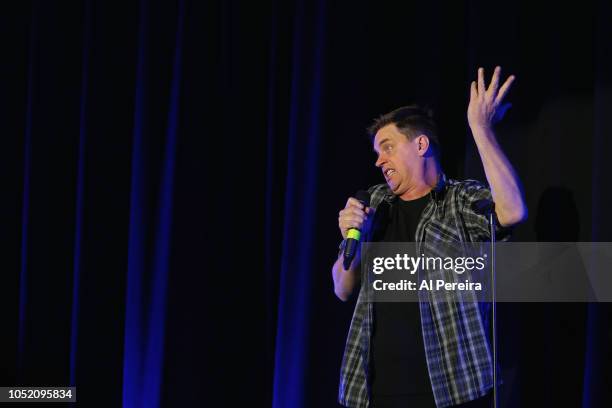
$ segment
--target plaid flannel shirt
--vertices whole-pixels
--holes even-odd
[[[447,407],[467,402],[484,395],[493,387],[493,365],[488,336],[488,312],[490,304],[477,302],[472,299],[450,299],[448,294],[438,295],[428,290],[429,300],[420,298],[420,312],[427,364],[433,392],[437,407]],[[488,217],[477,213],[474,209],[474,203],[485,200],[492,201],[490,190],[476,180],[455,181],[442,175],[440,181],[430,194],[430,201],[423,211],[416,232],[415,242],[426,245],[435,251],[436,243],[455,242],[490,242],[490,229]],[[367,300],[367,272],[362,268],[362,282],[348,334],[341,370],[338,400],[340,404],[354,408],[365,408],[370,406],[370,386],[369,379],[370,343],[373,327],[373,304]],[[370,206],[375,210],[384,200],[391,204],[396,198],[385,183],[369,188],[371,196]],[[495,219],[496,240],[508,240],[510,230],[503,228]],[[368,241],[372,238],[370,232],[363,240]]]

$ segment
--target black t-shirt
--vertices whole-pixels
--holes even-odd
[[[397,402],[405,403],[426,400],[426,407],[434,400],[426,363],[418,302],[379,302],[374,304],[374,328],[371,346],[372,370],[372,392],[375,404],[377,400],[382,401],[391,398]],[[383,242],[414,242],[416,229],[422,212],[429,201],[429,195],[409,202],[396,198],[388,212]],[[431,394],[430,398],[422,394]],[[397,279],[402,279],[398,274]],[[379,402],[379,406],[385,405]]]

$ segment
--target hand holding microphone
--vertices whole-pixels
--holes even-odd
[[[370,197],[369,193],[365,191],[358,191],[355,198],[351,197],[348,199],[345,208],[339,212],[339,227],[342,235],[345,240],[344,251],[344,260],[343,265],[346,271],[348,270],[355,255],[361,237],[361,233],[368,216],[372,212],[369,207]]]

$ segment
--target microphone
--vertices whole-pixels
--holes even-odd
[[[357,247],[361,238],[361,231],[356,228],[350,228],[347,233],[346,243],[344,249],[344,256],[343,265],[345,270],[348,270],[355,255]],[[370,195],[367,191],[361,190],[356,193],[355,198],[367,207],[370,205]]]
[[[477,214],[486,216],[490,216],[493,212],[495,208],[495,203],[491,200],[485,199],[481,199],[479,200],[474,202],[471,207],[472,211],[473,211]]]

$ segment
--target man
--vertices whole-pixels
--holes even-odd
[[[445,240],[461,242],[481,242],[491,239],[488,216],[475,212],[474,203],[488,199],[494,201],[495,235],[504,240],[509,229],[526,218],[527,212],[518,177],[496,140],[493,127],[508,107],[503,101],[514,79],[512,75],[499,87],[501,68],[496,66],[490,85],[486,88],[483,69],[479,68],[477,82],[472,82],[467,117],[491,190],[474,180],[458,181],[447,179],[441,170],[438,156],[439,149],[435,123],[427,113],[415,106],[400,108],[379,118],[370,129],[377,158],[375,165],[382,170],[386,183],[370,188],[371,202],[368,208],[354,198],[349,198],[345,208],[339,212],[339,227],[344,239],[349,228],[365,229],[369,240],[392,242],[407,241],[441,243]],[[363,301],[366,279],[361,277],[359,253],[354,259],[348,270],[344,269],[342,251],[332,270],[335,294],[344,302],[359,288],[359,294],[348,336],[341,371],[339,402],[347,407],[468,407],[489,406],[493,384],[493,364],[486,332],[486,316],[475,303],[375,303]],[[383,209],[387,215],[380,218]]]

